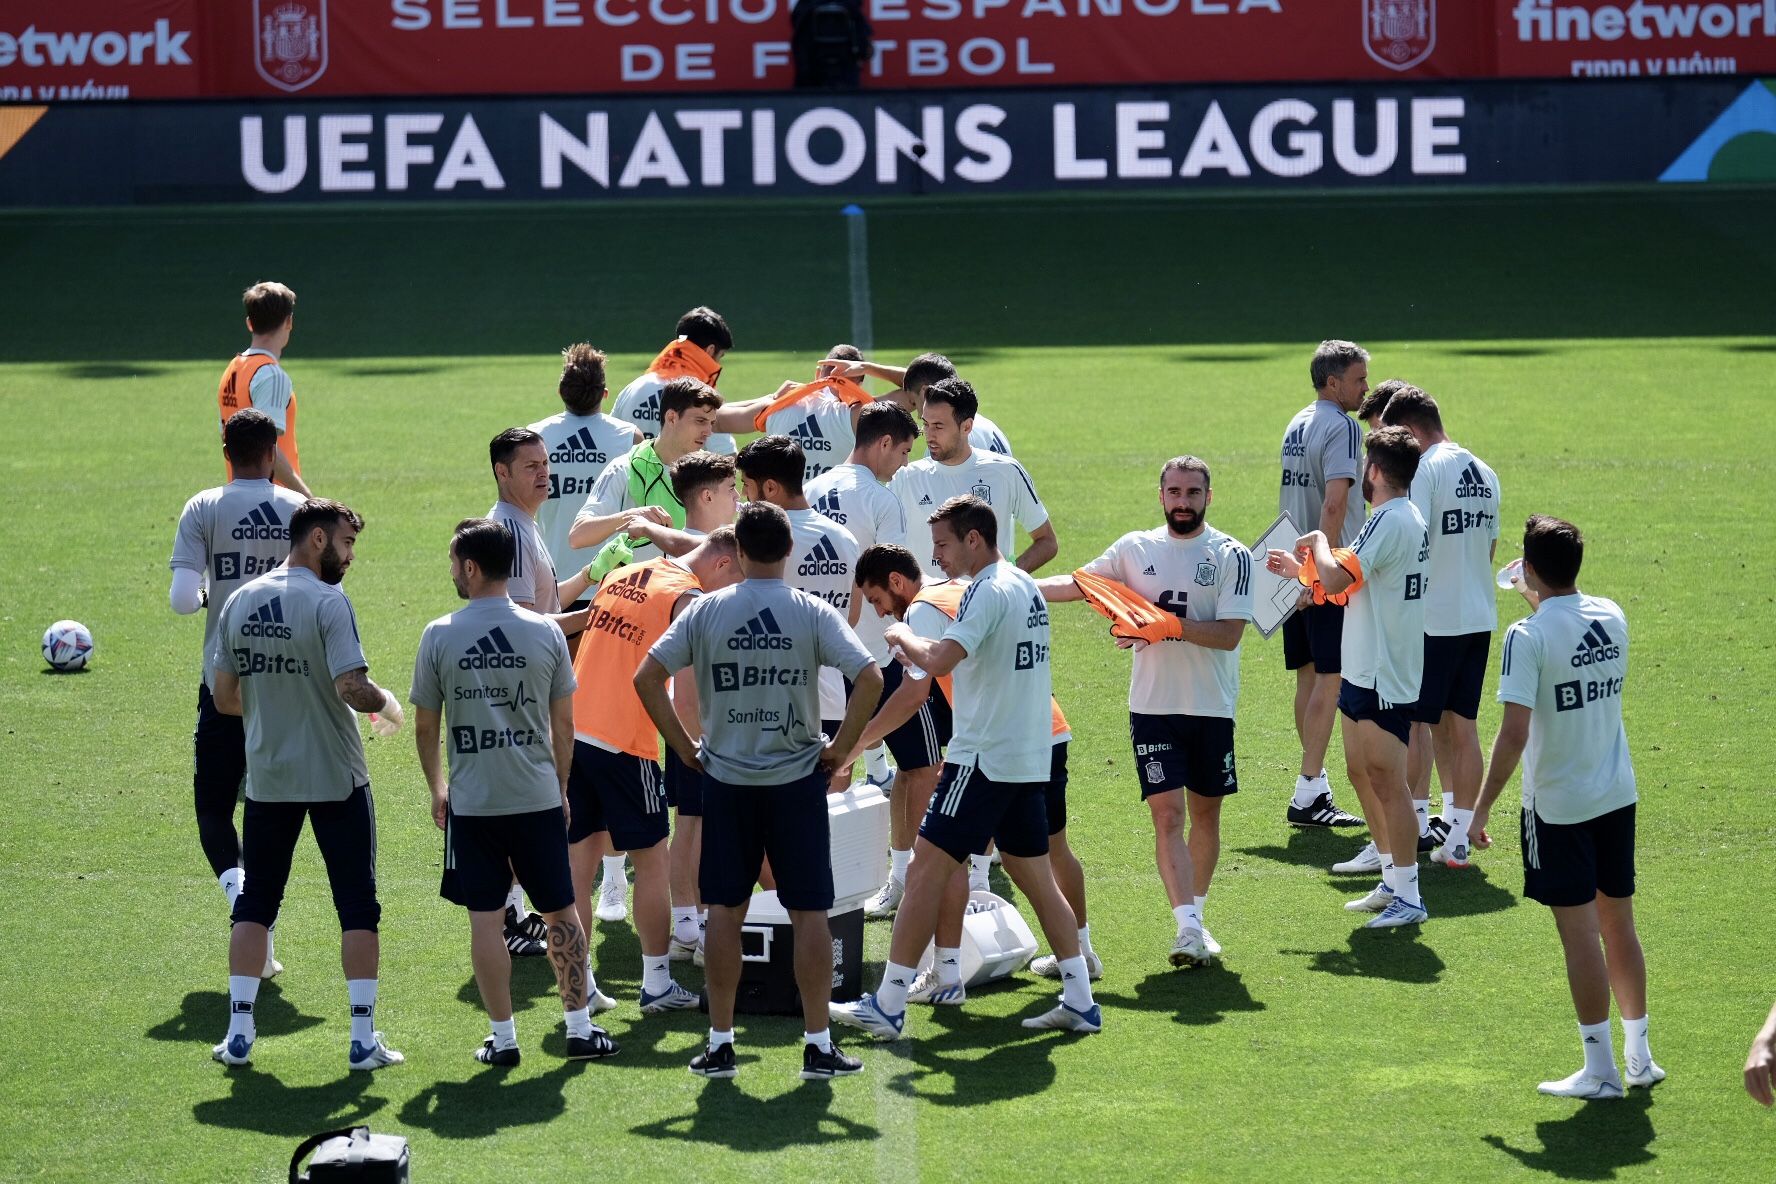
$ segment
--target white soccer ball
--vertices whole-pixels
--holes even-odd
[[[94,643],[91,633],[83,624],[72,620],[61,620],[50,626],[42,638],[42,653],[49,666],[60,672],[72,672],[85,668],[92,657]]]

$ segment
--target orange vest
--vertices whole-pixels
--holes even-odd
[[[722,371],[720,365],[700,347],[686,339],[679,338],[664,347],[649,366],[647,372],[667,381],[684,377],[693,377],[712,387],[716,385]]]
[[[647,650],[670,625],[673,607],[685,592],[701,590],[697,577],[674,561],[664,557],[613,571],[595,594],[573,666],[577,682],[573,706],[575,736],[596,741],[608,748],[651,760],[659,756],[659,733],[632,686],[632,679]]]
[[[754,422],[755,431],[765,432],[767,419],[781,409],[792,406],[824,390],[829,392],[847,406],[867,405],[875,401],[857,381],[844,378],[828,378],[798,385],[772,401],[755,415]]]
[[[953,621],[957,616],[962,598],[968,584],[954,579],[935,584],[926,584],[914,598],[915,603],[922,602],[931,604]],[[1070,736],[1070,727],[1056,699],[1051,694],[1051,735],[1056,737]],[[953,675],[936,676],[937,682],[947,701],[953,706]]]
[[[218,390],[219,424],[225,424],[236,411],[252,406],[250,388],[253,378],[264,365],[276,364],[277,360],[265,354],[241,354],[232,359],[220,381]],[[300,474],[297,440],[297,404],[293,394],[285,412],[285,429],[278,439],[278,447],[293,470]],[[232,466],[224,459],[230,481],[234,478]]]

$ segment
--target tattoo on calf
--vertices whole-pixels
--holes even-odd
[[[571,1011],[586,1007],[588,998],[587,967],[588,946],[585,934],[576,921],[569,920],[564,922],[550,922],[547,934],[548,953],[558,981],[564,1007]]]

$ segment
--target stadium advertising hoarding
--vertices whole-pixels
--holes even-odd
[[[790,0],[113,0],[11,0],[0,13],[0,101],[47,102],[157,98],[296,98],[761,91],[791,87]],[[1708,0],[1000,0],[861,0],[876,37],[864,84],[874,89],[1447,79],[1615,74],[1746,73],[1776,70],[1776,0]]]
[[[981,92],[802,98],[484,100],[235,104],[71,104],[44,108],[19,132],[20,108],[0,144],[0,200],[13,206],[188,201],[579,199],[634,196],[844,195],[1117,189],[1190,190],[1212,187],[1308,188],[1369,185],[1601,183],[1657,181],[1684,157],[1688,179],[1707,179],[1713,157],[1775,98],[1762,84],[1726,78],[1683,81],[1266,88],[1251,87]]]

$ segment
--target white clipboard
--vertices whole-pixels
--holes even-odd
[[[1286,513],[1281,513],[1251,548],[1253,559],[1253,577],[1252,600],[1253,624],[1263,638],[1269,639],[1295,611],[1303,586],[1295,579],[1282,577],[1270,572],[1266,564],[1267,552],[1272,549],[1292,552],[1301,533]]]

